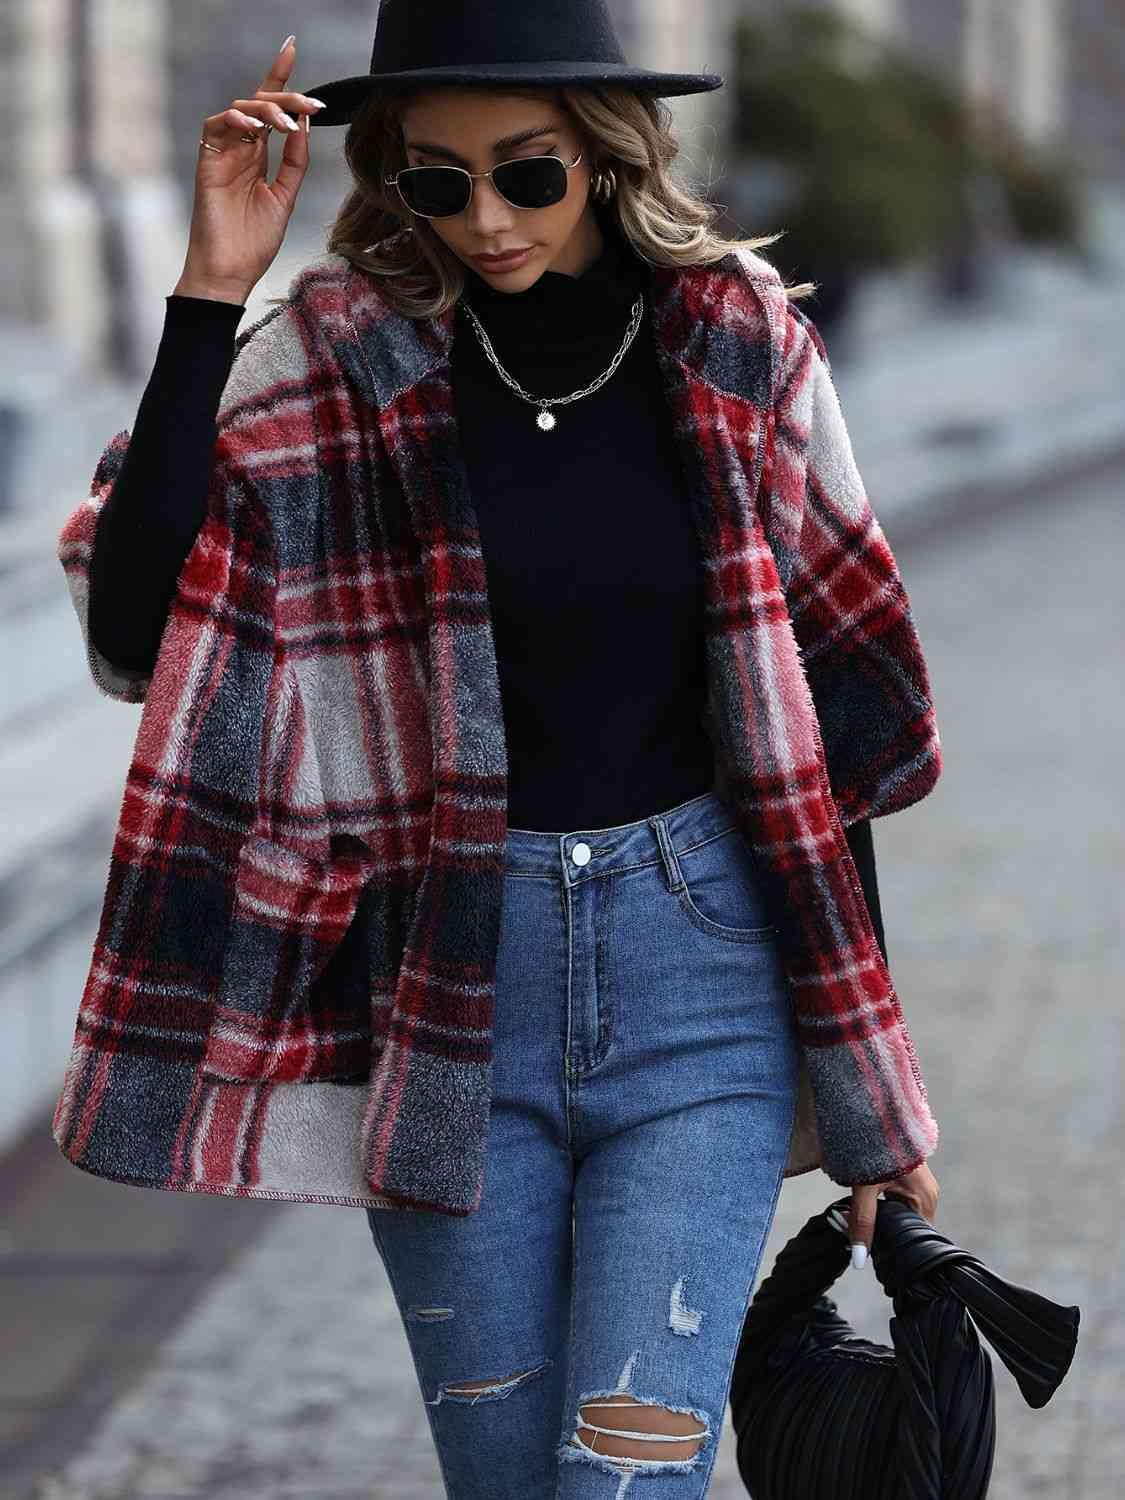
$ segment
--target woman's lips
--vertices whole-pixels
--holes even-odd
[[[488,271],[504,271],[517,268],[532,252],[533,246],[509,256],[501,258],[493,258],[482,256],[473,257],[477,264]]]

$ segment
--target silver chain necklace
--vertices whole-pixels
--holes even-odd
[[[496,355],[489,337],[472,308],[463,301],[462,305],[470,318],[487,356],[507,385],[523,399],[540,408],[536,421],[540,430],[546,432],[556,428],[556,419],[549,407],[570,403],[599,389],[615,371],[632,343],[640,326],[644,309],[644,297],[642,292],[633,305],[630,323],[623,342],[607,369],[592,383],[585,388],[560,398],[537,398],[526,392],[502,366]]]

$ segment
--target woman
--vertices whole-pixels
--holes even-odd
[[[449,1494],[460,1496],[625,1493],[635,1472],[661,1472],[669,1495],[704,1495],[712,1472],[735,1351],[783,1178],[821,1160],[795,1151],[811,1069],[826,1168],[856,1168],[851,1237],[869,1244],[877,1193],[886,1185],[931,1217],[938,1189],[923,1159],[937,1139],[882,955],[868,817],[924,796],[941,766],[923,667],[882,536],[872,544],[885,622],[877,648],[852,638],[856,678],[887,660],[914,683],[909,732],[887,727],[866,676],[864,737],[838,712],[802,731],[794,646],[754,724],[770,646],[757,649],[746,680],[725,651],[768,630],[799,641],[813,685],[838,710],[838,677],[817,666],[821,600],[806,596],[797,625],[779,618],[773,581],[801,577],[802,548],[778,545],[780,569],[711,522],[695,453],[738,419],[750,433],[756,398],[714,390],[745,378],[721,291],[773,309],[768,414],[750,449],[780,540],[793,499],[834,479],[854,515],[866,504],[839,443],[795,485],[787,444],[818,458],[836,419],[822,343],[756,255],[750,279],[678,282],[679,268],[728,261],[705,204],[669,180],[673,137],[648,95],[697,91],[719,80],[628,68],[598,2],[530,16],[524,7],[382,6],[371,74],[303,94],[287,88],[296,55],[290,37],[256,94],[204,122],[189,253],[131,443],[114,440],[95,476],[95,503],[69,521],[61,546],[99,686],[144,706],[86,1013],[56,1116],[56,1139],[77,1166],[151,1186],[363,1204],[402,1315]],[[882,982],[872,1046],[888,1059],[902,1137],[890,1143],[860,1105],[838,1112],[828,1048],[803,1020],[793,954],[815,952],[823,921],[859,946],[816,989]],[[232,354],[231,338],[248,293],[275,258],[309,161],[308,120],[341,123],[355,114],[346,149],[357,182],[320,261]],[[778,727],[826,761],[835,781],[765,767]],[[372,1196],[320,1191],[360,1126]],[[676,382],[698,332],[709,335],[692,401],[717,399],[698,425]],[[720,572],[761,594],[725,623],[707,577]],[[287,131],[282,169],[269,184],[263,123]],[[415,787],[423,749],[394,759],[401,739],[433,749],[434,788]],[[788,852],[805,842],[833,850],[806,867]],[[446,381],[442,317],[459,319]],[[701,312],[680,318],[680,285],[699,293]],[[871,770],[893,743],[895,777]],[[520,249],[511,267],[479,257]],[[873,1179],[873,1162],[910,1166]],[[182,1087],[174,1110],[153,1100]]]

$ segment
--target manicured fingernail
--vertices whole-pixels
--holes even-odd
[[[311,96],[306,96],[310,102],[320,108],[324,108],[327,107],[326,102]]]
[[[863,1267],[867,1258],[867,1248],[865,1244],[861,1242],[854,1242],[851,1248],[851,1266],[858,1269]]]
[[[280,50],[283,53],[295,40],[295,34],[292,34],[287,37]]]
[[[282,110],[282,118],[287,128],[291,130],[297,130],[299,127],[298,122]]]

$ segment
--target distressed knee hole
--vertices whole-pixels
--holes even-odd
[[[584,1401],[579,1408],[580,1421],[578,1436],[584,1446],[604,1457],[620,1457],[665,1462],[691,1459],[697,1454],[708,1431],[707,1424],[689,1412],[677,1412],[652,1403],[641,1403],[627,1393]],[[616,1407],[628,1408],[618,1418],[612,1409]]]

